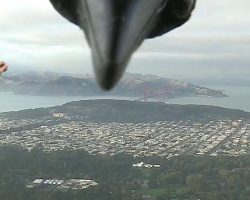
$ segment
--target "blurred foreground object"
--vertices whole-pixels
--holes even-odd
[[[197,0],[50,0],[55,9],[63,16],[73,23],[79,26],[84,32],[89,45],[91,47],[94,66],[97,79],[100,85],[103,89],[108,90],[114,87],[116,83],[120,80],[132,55],[145,39],[157,37],[170,31],[182,25],[188,21],[195,6]]]
[[[1,61],[0,62],[0,75],[4,72],[6,72],[8,68],[8,66],[5,62]]]

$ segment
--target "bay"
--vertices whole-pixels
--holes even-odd
[[[168,103],[183,104],[189,104],[206,105],[210,105],[219,106],[227,108],[238,109],[244,110],[250,112],[250,86],[227,86],[221,85],[223,86],[217,85],[206,85],[204,86],[212,89],[219,90],[220,90],[224,92],[228,97],[219,98],[203,97],[187,97],[170,99]]]
[[[70,97],[62,97],[36,96],[22,95],[18,95],[11,93],[5,93],[1,92],[0,95],[0,112],[16,111],[26,109],[36,108],[43,107],[48,107],[60,105],[72,101],[86,100],[93,99],[119,99],[134,100],[137,98],[130,98],[106,96],[100,96],[102,97],[97,96],[85,97],[80,96]],[[183,104],[181,105],[189,104],[208,105],[212,105],[236,109],[241,109],[250,112],[250,87],[244,86],[246,87],[231,86],[209,85],[204,86],[206,87],[217,90],[221,90],[230,97],[217,98],[203,97],[188,97],[169,99],[167,103],[174,104]]]
[[[12,93],[0,92],[0,113],[5,112],[13,111],[17,111],[27,109],[31,109],[43,107],[51,107],[61,105],[67,103],[67,102],[84,100],[97,99],[110,99],[114,98],[110,96],[101,96],[103,97],[97,96],[84,97],[80,96],[58,96],[54,97],[48,96],[41,96],[21,95],[14,94]],[[116,97],[115,98],[116,99],[125,99],[127,98],[120,97]],[[126,99],[129,100],[129,98]]]

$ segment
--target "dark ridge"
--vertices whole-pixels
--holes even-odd
[[[147,103],[135,101],[115,100],[109,100],[85,100],[72,102],[59,106],[48,108],[44,108],[32,109],[15,112],[2,113],[0,117],[15,118],[33,118],[49,117],[56,112],[61,112],[71,117],[79,116],[84,117],[89,121],[102,122],[135,122],[133,123],[160,121],[188,120],[201,121],[219,120],[238,119],[250,119],[250,113],[241,110],[224,108],[215,106],[197,105],[182,105],[151,102]]]

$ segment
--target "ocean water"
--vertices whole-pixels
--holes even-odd
[[[224,90],[222,91],[230,97],[220,98],[196,97],[189,97],[170,99],[169,98],[168,103],[181,104],[188,104],[211,105],[226,107],[226,108],[241,109],[250,112],[250,87],[234,87],[214,85],[204,86],[210,88],[220,90]],[[0,112],[16,111],[26,109],[42,107],[49,107],[63,104],[72,101],[92,99],[104,99],[102,98],[109,99],[113,98],[116,99],[125,99],[121,97],[113,97],[109,96],[101,97],[52,97],[36,96],[22,95],[18,95],[11,93],[0,93]],[[124,98],[128,100],[130,98]],[[135,100],[134,98],[129,100]]]

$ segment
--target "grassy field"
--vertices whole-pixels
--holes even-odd
[[[170,185],[172,186],[167,187],[167,188],[151,189],[146,189],[142,191],[144,195],[149,195],[155,199],[156,198],[160,196],[164,195],[164,193],[170,193],[168,192],[172,193],[172,192],[176,194],[183,194],[188,192],[188,189],[185,187],[179,185],[179,186],[174,185],[176,186]]]
[[[145,195],[149,195],[153,197],[157,197],[162,195],[162,193],[163,195],[165,191],[165,187],[164,189],[149,189],[143,190],[143,192]]]

